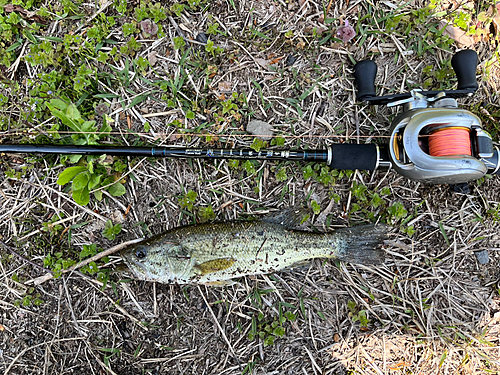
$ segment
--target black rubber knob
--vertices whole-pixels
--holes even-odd
[[[362,101],[368,98],[376,96],[374,83],[377,72],[377,66],[375,62],[371,60],[363,60],[355,64],[354,69],[354,76],[358,91],[357,94],[357,100]]]
[[[478,61],[478,57],[476,52],[472,50],[462,50],[454,55],[451,61],[451,63],[457,77],[458,83],[457,90],[471,90],[476,91],[478,88],[478,84],[476,80],[476,72]]]
[[[329,165],[332,169],[351,170],[359,169],[362,170],[373,170],[377,168],[378,164],[378,154],[376,144],[350,144],[346,143],[344,144],[335,144],[330,146],[332,153],[332,159]]]

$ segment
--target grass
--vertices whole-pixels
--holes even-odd
[[[117,157],[70,156],[27,157],[3,154],[0,158],[0,239],[18,253],[1,254],[1,304],[8,312],[1,325],[6,342],[0,344],[8,372],[61,372],[76,368],[113,373],[167,371],[173,373],[197,372],[238,374],[267,371],[318,373],[404,371],[408,373],[495,371],[498,323],[494,315],[497,273],[493,258],[491,266],[477,266],[472,250],[497,247],[498,193],[494,178],[474,183],[471,196],[452,195],[445,186],[426,186],[408,181],[392,172],[335,171],[319,164],[284,162],[125,159]],[[0,143],[173,145],[196,147],[307,148],[322,148],[325,143],[345,141],[383,141],[395,112],[387,108],[356,105],[351,63],[368,57],[378,62],[377,90],[380,95],[414,89],[450,89],[456,84],[449,60],[457,46],[438,26],[441,20],[478,39],[472,47],[483,57],[479,93],[461,103],[483,119],[485,128],[498,138],[496,97],[498,73],[497,35],[488,33],[496,17],[488,2],[447,7],[444,2],[355,3],[275,2],[231,1],[219,3],[193,0],[171,3],[113,1],[97,3],[22,1],[12,4],[0,1]],[[189,223],[262,216],[263,212],[305,202],[313,209],[312,221],[321,230],[349,224],[381,221],[393,226],[386,265],[378,268],[317,261],[304,268],[267,277],[245,278],[238,285],[221,288],[186,288],[133,281],[113,270],[118,258],[112,255],[97,259],[104,248]],[[246,135],[245,126],[253,118],[273,123],[276,135],[268,142]],[[358,33],[348,44],[337,38],[336,30],[347,19]],[[47,273],[38,267],[50,269],[58,278],[38,285],[32,281]],[[15,337],[25,341],[23,348],[11,343]],[[82,261],[79,273],[68,268]],[[379,351],[382,342],[389,348],[385,354]]]

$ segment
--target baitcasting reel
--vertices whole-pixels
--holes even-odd
[[[451,62],[459,83],[457,90],[431,91],[414,90],[409,93],[381,96],[375,96],[374,82],[378,66],[371,60],[364,60],[354,65],[354,75],[358,90],[357,96],[359,101],[365,101],[371,104],[393,106],[403,105],[403,112],[395,118],[391,125],[390,141],[387,150],[379,150],[378,165],[389,164],[400,174],[414,181],[437,184],[460,184],[481,178],[486,174],[500,174],[500,153],[498,147],[494,145],[491,136],[483,130],[480,118],[466,110],[458,108],[456,98],[470,96],[477,90],[478,86],[475,76],[478,58],[476,52],[471,50],[463,50],[454,55]]]

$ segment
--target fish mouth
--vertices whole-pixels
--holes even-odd
[[[124,262],[135,275],[136,277],[140,279],[151,280],[151,275],[143,264],[133,259],[130,259],[126,257],[123,257]],[[138,272],[139,270],[143,272],[142,273]]]

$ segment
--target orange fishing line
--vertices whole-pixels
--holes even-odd
[[[470,136],[469,137],[470,129],[463,127],[450,127],[448,128],[441,129],[430,134],[428,142],[429,146],[429,154],[432,156],[438,156],[467,155],[472,156]]]

